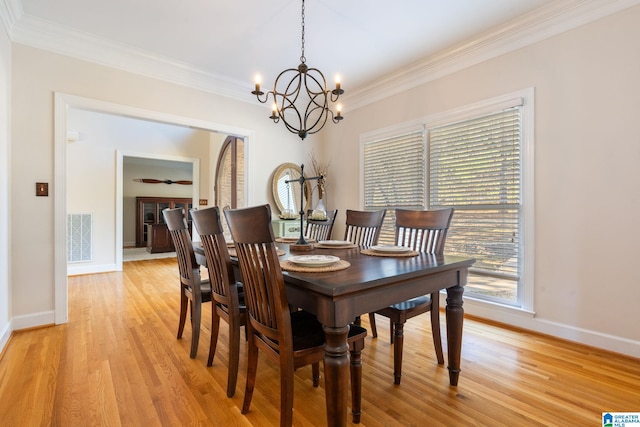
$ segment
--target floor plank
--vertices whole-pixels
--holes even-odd
[[[245,415],[240,413],[244,388],[245,346],[241,345],[241,363],[236,396],[226,398],[227,330],[223,321],[218,352],[212,367],[206,367],[211,309],[206,307],[197,359],[189,359],[190,327],[186,326],[183,340],[176,340],[178,317],[178,277],[175,259],[125,262],[123,272],[78,276],[69,278],[69,324],[14,332],[0,360],[0,418],[2,426],[163,426],[186,425],[219,426],[256,426],[279,425],[279,374],[276,366],[261,359],[251,411]],[[405,350],[402,385],[393,386],[392,351],[386,319],[378,320],[379,338],[367,337],[363,360],[363,426],[474,426],[552,426],[601,425],[602,411],[640,411],[640,360],[474,319],[465,319],[459,387],[449,387],[446,367],[436,365],[428,315],[410,320],[405,328]],[[310,370],[304,367],[295,374],[294,426],[325,425],[324,387],[312,388]],[[367,327],[367,316],[363,316],[363,326]]]

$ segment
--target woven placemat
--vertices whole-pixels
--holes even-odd
[[[381,252],[370,249],[362,249],[361,252],[362,254],[366,255],[382,257],[413,257],[419,255],[419,252],[415,251],[412,251],[399,253]]]
[[[281,260],[280,263],[282,269],[286,271],[297,272],[326,272],[337,271],[342,270],[347,268],[351,265],[348,261],[344,260],[340,260],[330,265],[321,267],[316,267],[302,266],[294,263],[288,260]]]
[[[352,244],[336,245],[328,245],[320,243],[314,244],[315,249],[316,248],[329,249],[349,249],[358,247],[358,245],[351,243]]]
[[[299,239],[299,237],[279,237],[275,239],[275,242],[280,243],[284,243],[291,244],[296,243]],[[306,239],[304,240],[308,243],[315,243],[316,241],[312,239]]]

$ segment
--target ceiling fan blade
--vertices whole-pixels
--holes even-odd
[[[134,181],[139,182],[146,183],[150,183],[154,184],[158,183],[162,183],[165,181],[154,179],[134,179]]]
[[[173,184],[188,185],[192,185],[193,183],[192,181],[188,180],[181,180],[175,181],[169,180],[147,179],[134,179],[134,181],[139,182],[146,183],[159,184],[157,183]]]

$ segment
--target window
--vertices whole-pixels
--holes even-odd
[[[233,209],[244,207],[245,181],[244,154],[244,139],[232,136],[228,136],[223,143],[218,159],[216,170],[215,189],[216,205],[221,209],[228,207]],[[226,221],[222,221],[226,236],[230,238],[230,233]]]
[[[520,229],[521,195],[520,186],[521,154],[521,105],[516,105],[503,110],[432,128],[429,132],[429,208],[454,207],[455,212],[447,239],[447,253],[459,255],[470,255],[476,258],[466,292],[513,304],[517,303],[517,284],[520,278]]]
[[[364,210],[373,210],[388,209],[379,239],[380,243],[392,244],[394,240],[395,214],[395,208],[416,209],[425,209],[425,200],[426,174],[425,170],[426,152],[424,141],[425,137],[424,126],[420,126],[400,131],[398,135],[387,137],[376,135],[369,140],[365,139],[362,143],[364,180]]]
[[[215,185],[216,205],[222,208],[228,206],[233,209],[243,207],[244,201],[244,141],[240,138],[230,136],[225,139],[219,155],[216,171],[217,171]]]
[[[368,210],[388,208],[386,225],[380,242],[389,243],[393,241],[394,223],[393,212],[395,208],[433,209],[453,207],[455,212],[447,239],[446,254],[476,257],[476,262],[470,272],[465,295],[513,306],[532,311],[533,282],[531,270],[533,257],[532,230],[533,195],[532,156],[529,146],[532,139],[533,91],[527,90],[433,117],[424,119],[424,132],[408,132],[399,128],[362,136],[363,190],[364,208]]]

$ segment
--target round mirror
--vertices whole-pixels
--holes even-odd
[[[284,219],[292,219],[299,218],[300,206],[304,207],[303,211],[305,212],[309,209],[310,203],[311,185],[307,180],[304,185],[304,193],[301,200],[301,182],[291,182],[287,183],[286,181],[295,180],[301,178],[301,170],[300,166],[290,163],[284,163],[277,167],[272,178],[272,188],[274,201],[280,211],[280,217]]]

